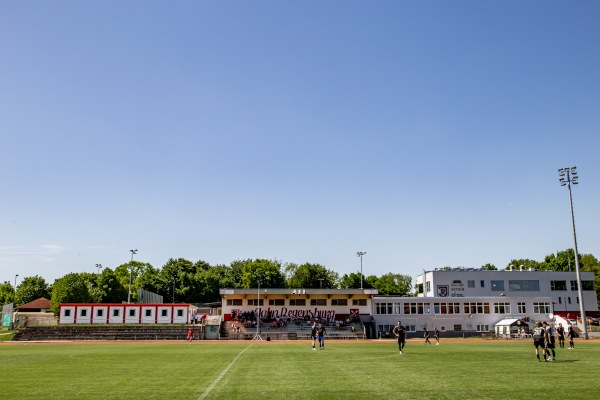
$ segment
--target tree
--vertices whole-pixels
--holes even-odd
[[[509,263],[505,269],[505,270],[509,270],[511,266],[515,266],[518,270],[521,266],[524,266],[526,270],[527,269],[531,268],[540,269],[540,263],[534,260],[526,259],[512,259]]]
[[[9,304],[14,302],[14,289],[10,282],[6,281],[5,282],[0,284],[0,305],[4,305]]]
[[[153,268],[151,264],[137,261],[133,261],[121,265],[115,268],[114,272],[120,284],[128,290],[129,290],[130,279],[131,281],[131,301],[134,302],[137,300],[137,293],[140,286],[137,280],[148,268]]]
[[[339,287],[342,289],[360,289],[361,285],[361,276],[360,272],[355,272],[357,273],[344,274],[340,280]],[[373,280],[371,280],[371,283],[363,276],[363,288],[370,288],[374,287],[371,284]]]
[[[336,288],[336,282],[339,278],[337,273],[324,267],[324,266],[317,264],[305,263],[299,266],[293,263],[292,263],[286,265],[287,285],[288,288]]]
[[[41,277],[36,275],[32,277],[25,277],[22,282],[18,285],[16,293],[16,297],[15,306],[19,306],[38,299],[42,297],[49,298],[50,296],[48,289],[48,285],[45,280]]]
[[[411,290],[412,284],[412,278],[409,276],[399,274],[395,274],[390,272],[379,277],[376,281],[373,286],[378,290],[379,294],[386,295],[392,295],[403,296],[407,294]]]
[[[162,293],[165,297],[167,301],[184,302],[197,302],[196,293],[198,289],[197,281],[193,279],[197,270],[193,262],[183,258],[175,259],[170,258],[162,268],[159,274],[160,281],[162,282]]]
[[[71,273],[56,280],[53,285],[51,299],[51,311],[57,316],[59,312],[59,307],[61,303],[88,303],[92,301],[92,298],[89,292],[88,282],[82,274],[78,273]]]
[[[265,288],[285,288],[285,277],[281,270],[281,263],[278,261],[274,261],[263,259],[257,259],[253,261],[248,260],[243,267],[242,274],[242,288],[253,288],[257,287],[260,281],[260,287]]]
[[[111,268],[105,268],[100,275],[97,276],[95,289],[97,293],[97,301],[103,303],[118,303],[125,300],[127,297],[127,289],[120,282],[117,276]]]
[[[481,267],[488,270],[497,270],[497,267],[494,265],[490,263],[488,263],[484,265]]]

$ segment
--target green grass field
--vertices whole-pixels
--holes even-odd
[[[262,399],[515,399],[529,399],[543,394],[543,399],[593,399],[598,397],[600,364],[600,343],[577,341],[575,350],[557,349],[557,362],[537,363],[531,341],[456,341],[448,340],[437,346],[409,340],[404,355],[398,355],[396,342],[382,341],[368,343],[328,342],[325,351],[312,351],[307,342],[262,342],[226,343],[196,342],[191,346],[185,342],[118,344],[72,343],[68,344],[0,344],[1,378],[0,399]]]

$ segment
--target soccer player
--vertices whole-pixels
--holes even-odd
[[[187,339],[190,345],[192,344],[193,336],[193,329],[189,329],[187,335]]]
[[[437,327],[434,327],[434,337],[436,341],[436,345],[438,345],[440,344],[439,340],[440,334],[439,329],[438,331]]]
[[[543,322],[545,341],[545,350],[548,355],[550,361],[554,361],[555,359],[555,337],[552,328],[547,322]],[[552,353],[552,357],[550,357],[550,352]]]
[[[541,362],[539,355],[539,347],[541,347],[543,352],[544,361],[547,361],[546,356],[546,351],[544,345],[544,337],[545,331],[541,322],[538,322],[537,326],[534,328],[533,333],[533,338],[536,355],[538,362]]]
[[[574,341],[575,333],[572,325],[570,323],[568,326],[568,330],[567,334],[569,338],[569,349],[574,349]]]
[[[325,327],[322,326],[320,323],[317,331],[318,339],[320,350],[324,350],[324,338],[326,331]]]
[[[564,328],[560,322],[558,325],[558,327],[556,330],[558,338],[560,348],[564,348],[565,332]]]
[[[396,337],[398,342],[399,352],[400,355],[403,354],[403,349],[405,345],[406,330],[404,329],[406,328],[401,325],[401,321],[397,321],[397,326],[393,328],[393,333]]]
[[[425,326],[424,328],[424,335],[425,341],[424,345],[425,344],[429,343],[431,346],[431,343],[429,339],[429,332],[427,328]]]
[[[316,321],[313,321],[313,325],[311,328],[311,334],[312,346],[312,350],[316,350],[315,345],[317,336],[317,332],[318,328],[316,324]]]

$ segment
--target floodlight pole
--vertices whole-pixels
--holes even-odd
[[[13,296],[14,294],[13,299],[13,303],[16,304],[16,299],[17,283],[17,277],[20,275],[16,274],[15,277],[14,291]]]
[[[363,281],[362,262],[362,257],[367,254],[364,252],[360,251],[356,253],[359,258],[360,256],[360,267],[361,265],[360,272],[360,289],[363,289]]]
[[[172,295],[173,301],[173,305],[175,302],[175,288],[177,276],[175,275],[174,274],[173,281],[173,297]]]
[[[132,249],[134,250],[130,250],[131,254],[130,270],[129,287],[128,294],[128,298],[127,302],[128,304],[130,303],[131,293],[132,275],[133,261],[133,256],[139,251],[136,249]]]
[[[95,264],[95,266],[98,270],[98,274],[100,274],[100,269],[102,269],[102,265],[100,264]]]
[[[257,304],[258,308],[257,319],[257,327],[256,334],[253,340],[258,340],[262,341],[263,340],[261,336],[260,335],[260,309],[261,311],[260,304],[260,280],[257,279],[258,284],[257,295]]]
[[[572,227],[574,244],[574,253],[577,283],[578,287],[578,291],[580,311],[580,315],[582,322],[582,326],[583,336],[586,341],[588,339],[587,324],[585,312],[583,293],[580,270],[577,243],[572,196],[571,184],[575,185],[578,184],[578,177],[576,167],[559,168],[558,170],[560,178],[559,179],[561,186],[567,186],[569,194]]]

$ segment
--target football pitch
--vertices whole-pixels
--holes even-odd
[[[600,364],[600,343],[577,341],[575,350],[557,349],[557,361],[537,363],[531,340],[473,341],[446,340],[440,345],[425,345],[420,341],[408,341],[403,355],[399,356],[396,341],[378,341],[357,343],[329,341],[324,351],[312,351],[309,342],[195,342],[191,346],[187,342],[117,343],[88,343],[42,344],[20,343],[0,344],[0,399],[262,399],[525,399],[540,396],[545,399],[593,399],[598,397]]]

